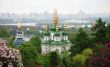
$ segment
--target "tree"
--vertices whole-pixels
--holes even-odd
[[[84,67],[92,67],[93,57],[93,50],[91,48],[87,48],[83,50],[81,54],[85,56],[86,57],[86,61],[85,65],[87,66]]]
[[[62,52],[60,56],[62,59],[63,66],[61,67],[73,67],[71,61],[72,63],[71,58],[68,53],[69,52],[65,51],[63,52]]]
[[[20,46],[19,47],[21,54],[24,66],[28,67],[32,67],[30,66],[34,67],[36,67],[34,66],[38,63],[36,62],[37,56],[37,52],[35,46],[34,46],[29,42],[25,42],[27,43],[24,43]]]
[[[75,37],[77,34],[77,32],[70,32],[69,31],[68,38],[71,42],[73,45]]]
[[[17,67],[17,65],[22,65],[18,63],[21,62],[22,64],[21,59],[21,55],[18,49],[8,48],[6,44],[5,45],[4,41],[0,41],[0,62],[2,62],[3,63],[3,67],[8,67],[8,64],[11,63],[13,67]],[[5,62],[6,63],[4,63],[4,62]]]
[[[93,48],[94,59],[93,60],[93,66],[96,67],[110,67],[110,48],[109,50],[110,46],[110,37],[109,39],[110,35],[110,31],[109,28],[110,30],[110,25],[107,25],[106,27],[106,23],[103,21],[102,20],[100,17],[97,21],[96,19],[96,24],[95,25],[92,29],[94,40],[96,44],[94,45],[97,46]]]
[[[32,37],[29,42],[33,44],[36,48],[38,53],[42,54],[41,53],[41,39],[40,38],[36,36],[37,37]]]
[[[94,57],[93,66],[96,67],[110,67],[110,49],[108,47],[104,47],[106,46],[99,44],[101,45],[97,45],[94,49]]]
[[[36,60],[38,63],[39,64],[40,64],[44,67],[49,67],[49,54],[45,55],[41,55],[39,54]]]
[[[49,60],[50,66],[51,67],[56,67],[60,64],[59,63],[57,52],[52,52],[51,51]]]
[[[95,42],[99,43],[103,43],[107,41],[108,37],[107,39],[107,34],[106,23],[103,21],[102,20],[100,17],[97,21],[96,19],[96,23],[94,27],[93,25],[92,32],[93,30],[93,35]]]
[[[9,37],[9,33],[7,28],[1,28],[0,31],[0,38],[4,38],[2,39]]]
[[[91,64],[91,61],[89,61],[90,59],[89,57],[90,57],[90,55],[92,55],[93,54],[93,52],[91,48],[87,48],[82,51],[81,54],[77,54],[76,55],[72,57],[72,60],[73,60],[73,66],[72,67],[90,67]],[[88,64],[88,65],[87,64]],[[87,66],[86,66],[87,65]]]
[[[13,36],[9,38],[8,48],[9,47],[15,48],[16,46],[14,44],[15,37]]]
[[[84,55],[80,54],[76,54],[73,58],[73,62],[75,66],[76,67],[85,67],[86,57]]]
[[[83,56],[84,54],[87,59],[91,53],[92,55],[93,53],[93,52],[91,48],[87,48],[82,51]]]
[[[110,41],[110,24],[108,24],[107,27],[107,36],[109,43]]]
[[[73,55],[81,53],[82,50],[86,48],[90,48],[94,46],[93,43],[93,42],[89,35],[82,29],[80,29],[78,35],[77,33],[76,37],[74,41],[74,45],[72,45],[70,49],[71,55]]]

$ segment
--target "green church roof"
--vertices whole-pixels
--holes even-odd
[[[50,45],[63,45],[63,42],[59,41],[54,41],[50,43],[52,44]]]
[[[53,27],[49,30],[54,31],[55,31],[57,30]]]
[[[64,36],[69,34],[67,33],[69,32],[63,32],[62,35],[64,35]]]
[[[71,43],[69,40],[63,40],[61,41],[65,44]]]
[[[50,32],[43,32],[43,35],[49,36],[50,34]]]
[[[55,32],[54,36],[55,35],[56,36],[60,36],[60,33],[59,32]]]

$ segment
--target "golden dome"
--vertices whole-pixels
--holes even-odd
[[[53,20],[55,28],[56,28],[56,27],[58,24],[58,15],[57,10],[54,10],[53,16]]]
[[[21,27],[21,22],[19,17],[18,22],[18,29],[22,28]]]

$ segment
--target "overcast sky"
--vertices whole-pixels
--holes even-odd
[[[98,13],[110,13],[110,0],[0,0],[0,12],[4,12],[17,13],[29,13],[33,12],[37,13],[41,13],[45,11],[52,13],[54,9],[56,9],[60,12],[58,13],[65,13],[65,14],[69,13],[73,13],[73,14],[78,12],[79,10],[83,10],[85,12],[89,14]]]

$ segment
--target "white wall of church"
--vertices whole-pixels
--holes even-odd
[[[68,40],[68,36],[63,36],[62,39],[64,40]]]
[[[49,49],[49,45],[44,45],[44,43],[41,47],[42,54],[47,54],[50,50]]]
[[[50,35],[51,40],[54,40],[54,33],[52,31]]]
[[[16,36],[16,38],[23,38],[23,33],[21,34],[17,33]]]
[[[61,41],[61,37],[54,37],[54,41]]]
[[[44,36],[44,40],[46,41],[50,40],[50,37],[48,36]]]
[[[61,52],[62,47],[60,46],[51,46],[50,49],[50,51],[58,51],[58,53],[62,53]]]
[[[58,51],[59,54],[63,51],[71,49],[70,48],[70,46],[68,45],[63,46],[57,45],[48,45],[42,44],[41,48],[42,50],[42,54],[46,54],[53,51]]]

